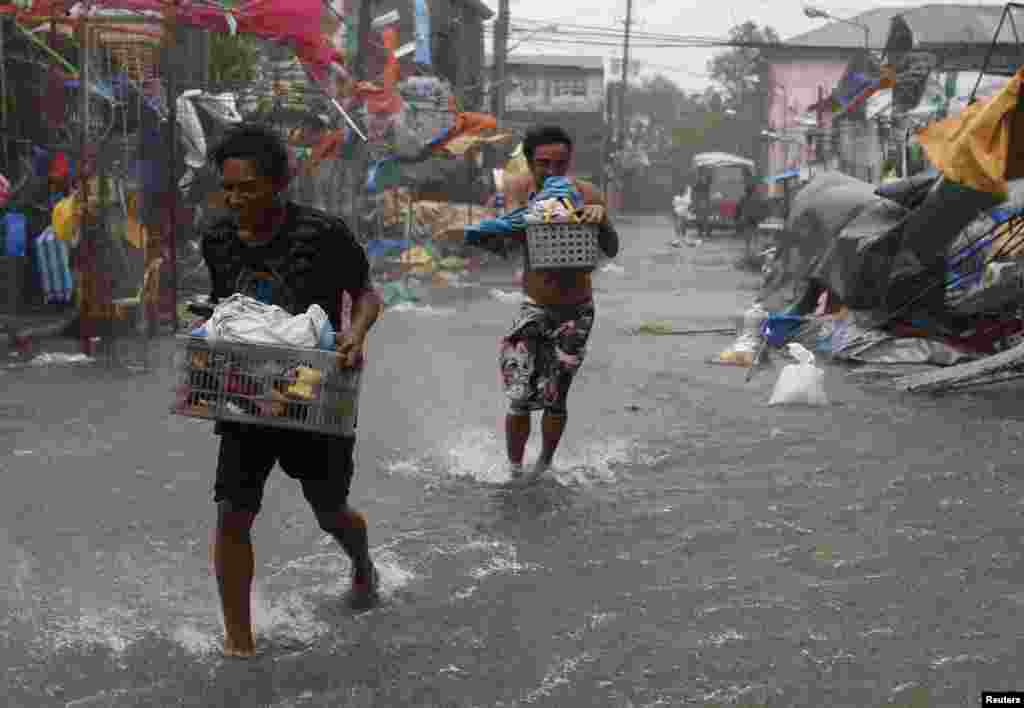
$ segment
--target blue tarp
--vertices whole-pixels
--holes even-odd
[[[777,174],[775,175],[764,178],[765,182],[770,184],[785,180],[785,179],[796,178],[800,176],[800,169],[794,168]]]
[[[368,241],[366,245],[366,252],[368,257],[373,257],[384,256],[390,253],[400,253],[411,247],[414,243],[410,240],[400,239],[380,239]]]

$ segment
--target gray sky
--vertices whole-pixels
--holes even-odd
[[[636,31],[676,35],[725,37],[730,28],[749,19],[775,28],[783,39],[823,26],[827,21],[807,19],[803,13],[804,0],[634,0],[633,12]],[[520,20],[538,20],[552,23],[563,22],[585,25],[622,27],[626,9],[626,0],[612,0],[600,11],[591,0],[511,0],[511,16],[513,24]],[[705,75],[707,61],[715,52],[704,49],[660,49],[645,48],[631,51],[631,59],[649,62],[642,74],[664,73],[688,91],[701,91],[710,83]],[[930,4],[990,5],[994,3],[941,0],[913,3],[884,0],[823,0],[812,4],[837,16],[848,18],[872,8],[910,6]],[[519,43],[514,34],[509,45],[514,47],[511,55],[572,54],[611,57],[621,53],[608,47],[579,46],[564,47],[548,44]],[[497,10],[497,0],[485,0],[493,9]]]

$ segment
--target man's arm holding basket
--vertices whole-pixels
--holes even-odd
[[[614,258],[618,254],[620,245],[618,235],[608,216],[604,197],[590,182],[578,181],[577,187],[584,198],[584,208],[582,218],[582,222],[597,224],[599,228],[598,237],[598,242],[601,249],[609,258]]]

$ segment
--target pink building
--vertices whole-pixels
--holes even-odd
[[[815,111],[814,106],[837,87],[854,60],[862,59],[866,44],[878,59],[888,41],[895,17],[901,17],[909,33],[910,51],[930,55],[934,60],[934,71],[957,72],[980,71],[991,46],[993,50],[987,72],[1011,74],[1020,63],[1019,49],[1010,30],[1005,28],[995,47],[991,45],[1005,7],[963,3],[897,8],[881,8],[827,23],[820,28],[789,39],[763,53],[761,83],[766,127],[762,171],[770,176],[792,168],[828,169],[837,168],[867,181],[878,181],[889,137],[900,132],[882,130],[883,122],[899,124],[900,116],[891,112],[883,118],[834,121],[829,111]],[[829,146],[824,150],[816,150],[811,143]]]

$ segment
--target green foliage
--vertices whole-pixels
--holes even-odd
[[[250,37],[243,35],[232,36],[222,33],[210,33],[210,78],[213,83],[244,82],[256,80],[256,67],[259,54],[255,41]]]
[[[747,102],[758,90],[757,81],[754,77],[761,57],[761,49],[752,47],[735,47],[718,54],[708,62],[707,69],[712,79],[723,87],[724,99],[726,107],[736,108]],[[754,21],[748,21],[732,28],[729,33],[730,40],[737,43],[768,44],[779,43],[780,39],[776,31],[770,27],[761,28]]]

